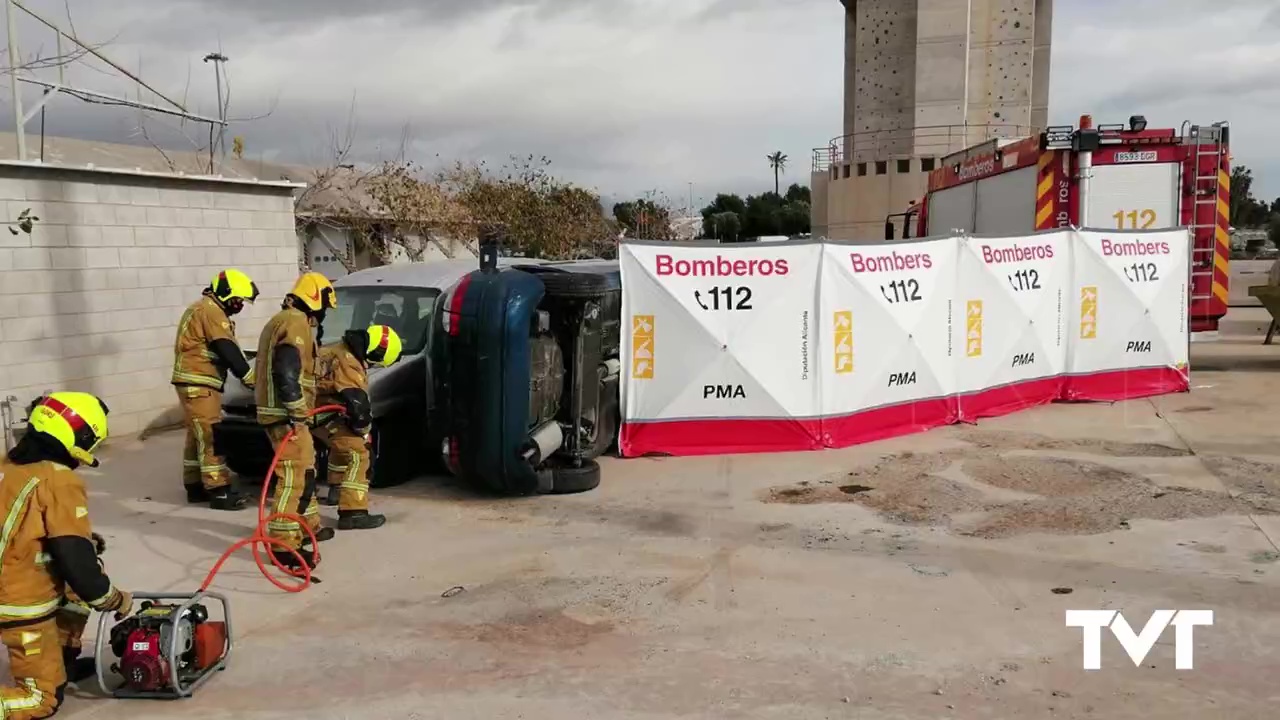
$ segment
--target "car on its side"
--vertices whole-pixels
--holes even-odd
[[[329,312],[321,328],[320,343],[339,342],[345,331],[375,324],[388,324],[403,338],[403,358],[390,368],[373,367],[369,371],[370,396],[373,417],[371,486],[380,487],[398,484],[439,464],[439,450],[447,420],[441,399],[441,379],[436,369],[442,367],[441,323],[444,293],[478,267],[474,259],[391,265],[355,272],[334,282],[339,306]],[[217,426],[215,442],[230,468],[245,479],[258,481],[265,476],[273,454],[268,438],[257,420],[253,393],[232,376],[223,395],[223,421]],[[501,259],[500,264],[536,265],[538,261],[521,258]],[[324,454],[320,452],[318,474],[324,474]],[[257,348],[244,348],[252,358]],[[273,301],[262,297],[259,302]]]
[[[599,485],[601,470],[595,459],[615,445],[619,428],[621,276],[616,260],[573,260],[483,268],[471,273],[447,293],[442,374],[446,375],[447,435],[441,450],[450,471],[479,488],[507,495],[581,492]]]

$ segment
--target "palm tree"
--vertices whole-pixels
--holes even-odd
[[[788,156],[780,151],[776,152],[767,156],[767,159],[774,173],[775,179],[775,194],[780,194],[780,186],[779,177],[781,173],[785,172]]]

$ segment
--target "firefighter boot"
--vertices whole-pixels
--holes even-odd
[[[236,511],[244,509],[249,503],[250,497],[237,489],[228,485],[207,492],[210,498],[209,503],[211,508],[215,510]]]
[[[207,490],[199,483],[194,485],[185,485],[188,504],[202,504],[210,502],[212,498]]]
[[[66,676],[69,682],[77,683],[92,677],[96,674],[96,666],[93,657],[80,657],[81,648],[63,648],[63,659]]]
[[[351,510],[349,511],[339,511],[338,529],[342,530],[365,529],[375,529],[384,525],[386,521],[385,515],[370,513],[366,510]]]
[[[299,562],[298,557],[295,556],[293,552],[278,548],[272,550],[273,557],[284,567],[293,570],[301,570],[303,566]],[[318,565],[320,561],[320,557],[319,552],[311,548],[299,547],[297,552],[302,558],[308,569],[314,570]]]

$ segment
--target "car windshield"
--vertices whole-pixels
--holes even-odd
[[[338,306],[328,312],[324,325],[325,342],[334,342],[348,329],[362,329],[374,324],[390,325],[401,337],[404,355],[417,354],[425,348],[432,325],[436,299],[440,290],[433,288],[397,288],[366,286],[337,287]]]

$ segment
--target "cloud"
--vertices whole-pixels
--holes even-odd
[[[230,133],[244,136],[250,155],[269,160],[311,162],[323,161],[331,132],[343,129],[354,96],[358,120],[358,156],[366,161],[396,154],[404,137],[413,156],[431,165],[437,158],[502,162],[510,153],[548,155],[559,173],[615,197],[655,188],[684,199],[688,182],[706,200],[718,191],[759,192],[773,185],[765,154],[780,149],[792,159],[784,180],[807,182],[810,150],[842,132],[843,9],[837,0],[255,0],[70,0],[79,34],[112,43],[107,51],[168,95],[205,114],[216,114],[212,67],[200,59],[219,47],[228,56],[233,118],[275,110],[268,118],[236,124]],[[1274,117],[1280,94],[1268,76],[1280,60],[1280,12],[1271,0],[1217,0],[1212,7],[1190,0],[1059,0],[1056,9],[1051,107],[1054,122],[1071,122],[1084,111],[1105,122],[1145,113],[1154,125],[1231,120],[1236,161],[1253,166],[1261,194],[1280,195],[1280,147],[1270,141],[1268,117]],[[95,139],[140,142],[136,113],[57,100],[47,115],[49,129]],[[78,63],[70,79],[85,86],[135,95],[137,87]],[[52,35],[29,22],[21,26],[24,50],[52,46]],[[147,121],[151,137],[190,146],[174,123]],[[52,17],[64,17],[63,0],[28,0],[28,4]],[[188,126],[186,134],[206,143],[205,130]]]
[[[1154,126],[1177,127],[1185,120],[1199,125],[1226,120],[1232,124],[1233,162],[1254,168],[1254,193],[1268,200],[1280,195],[1280,146],[1274,140],[1273,119],[1280,110],[1280,84],[1275,82],[1275,68],[1280,67],[1280,10],[1272,0],[1218,0],[1210,6],[1190,0],[1131,0],[1103,3],[1091,1],[1074,4],[1059,2],[1055,10],[1055,30],[1050,109],[1055,123],[1070,123],[1082,113],[1092,113],[1099,122],[1122,122],[1133,114],[1144,114]]]

